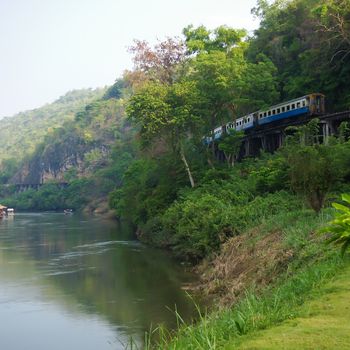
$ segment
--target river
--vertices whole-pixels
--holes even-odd
[[[87,350],[124,349],[129,343],[131,337],[141,349],[143,343],[144,333],[161,322],[170,328],[176,325],[174,314],[175,305],[180,314],[186,319],[190,319],[195,313],[193,303],[182,287],[194,278],[166,253],[143,245],[134,239],[131,232],[120,227],[115,222],[96,218],[89,218],[77,215],[66,215],[59,213],[22,213],[0,220],[0,349],[9,350],[73,350],[80,349]]]

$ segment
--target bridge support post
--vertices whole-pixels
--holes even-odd
[[[250,140],[251,139],[247,138],[244,144],[245,153],[245,157],[248,157],[250,154]]]
[[[283,131],[281,131],[278,135],[278,148],[282,147],[283,145],[285,136]]]
[[[329,137],[331,133],[331,128],[328,122],[327,121],[322,123],[322,133],[323,143],[326,145],[328,145]]]

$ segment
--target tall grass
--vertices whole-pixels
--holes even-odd
[[[287,319],[291,319],[300,315],[299,307],[314,293],[315,289],[334,276],[339,267],[345,262],[338,255],[329,258],[320,263],[311,266],[289,278],[284,279],[277,287],[266,290],[261,296],[252,290],[246,292],[245,296],[237,305],[230,309],[209,314],[203,314],[198,310],[199,317],[196,325],[186,324],[177,313],[178,323],[178,329],[174,334],[160,326],[154,330],[159,338],[157,344],[151,345],[150,341],[146,341],[146,349],[154,349],[209,350],[222,348],[225,344],[238,345],[244,338],[243,336],[258,330],[265,329]]]
[[[281,213],[267,220],[261,227],[261,236],[273,229],[278,229],[283,236],[285,244],[295,250],[294,257],[283,275],[278,278],[274,284],[262,292],[258,292],[253,286],[246,291],[245,295],[236,305],[229,309],[214,312],[210,314],[200,312],[198,307],[198,321],[196,325],[186,324],[176,312],[176,316],[178,320],[178,328],[174,333],[161,328],[154,330],[158,337],[157,343],[152,345],[148,340],[146,349],[186,349],[190,350],[219,349],[228,344],[232,346],[237,345],[246,337],[255,331],[267,328],[283,321],[300,315],[300,305],[317,292],[317,288],[333,277],[346,262],[340,256],[338,251],[324,245],[322,239],[314,232],[330,218],[330,212],[326,211],[318,216],[307,210],[296,210],[295,212]]]

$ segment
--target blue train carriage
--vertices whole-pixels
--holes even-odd
[[[238,130],[236,131],[245,130],[254,127],[254,113],[252,113],[245,116],[238,118],[234,121],[228,123],[224,126],[226,133],[228,133],[229,135],[230,130]]]
[[[302,115],[320,115],[325,113],[325,95],[318,93],[314,93],[275,105],[263,110],[258,111],[255,115],[255,122],[259,125],[263,125],[272,122],[287,118],[294,117]]]
[[[213,132],[210,134],[214,136],[207,136],[203,137],[203,143],[207,145],[209,145],[214,139],[214,141],[220,139],[224,131],[224,127],[220,126],[220,127],[215,128]]]

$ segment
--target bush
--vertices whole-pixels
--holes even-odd
[[[224,234],[226,228],[228,228],[230,220],[228,207],[225,202],[210,194],[205,194],[194,198],[191,195],[187,200],[176,202],[167,210],[162,219],[165,230],[171,233],[172,245],[176,252],[193,261],[198,260],[208,255],[219,248],[220,242],[225,238],[220,236]]]
[[[344,205],[337,203],[332,203],[333,207],[338,210],[337,211],[335,218],[330,222],[328,226],[323,229],[322,228],[322,232],[329,233],[331,236],[328,241],[329,243],[333,242],[341,245],[341,252],[343,256],[346,251],[350,246],[350,195],[342,194],[342,200],[348,205]]]
[[[230,192],[230,183],[223,187],[225,195],[220,191],[216,191],[216,187],[212,188],[213,192],[209,193],[199,189],[189,192],[182,199],[175,202],[165,213],[161,218],[162,226],[161,231],[163,235],[168,235],[169,243],[176,254],[193,261],[199,260],[218,250],[221,243],[231,236],[241,234],[248,229],[260,224],[265,220],[277,214],[301,208],[301,201],[295,196],[283,191],[268,195],[264,197],[259,196],[253,199],[246,195],[239,196],[240,189],[233,186]]]

